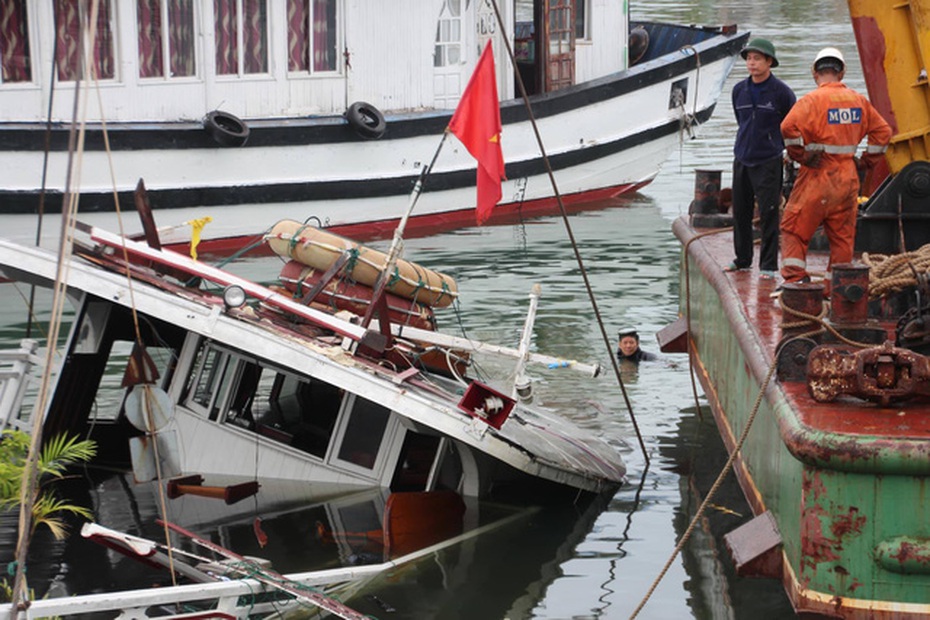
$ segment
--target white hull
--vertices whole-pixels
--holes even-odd
[[[52,150],[48,156],[38,150],[0,150],[0,213],[35,212],[44,169],[50,211],[60,203],[71,161],[74,173],[69,187],[80,188],[80,219],[114,230],[114,189],[120,196],[121,210],[132,210],[131,192],[143,178],[165,244],[183,243],[190,239],[189,220],[210,216],[213,220],[203,231],[203,240],[234,244],[281,219],[308,220],[358,238],[386,237],[408,205],[412,185],[438,148],[450,111],[385,114],[387,130],[381,139],[365,140],[353,135],[342,117],[303,119],[244,119],[252,131],[248,142],[242,147],[221,147],[203,138],[199,123],[114,124],[109,130],[124,147],[111,154],[99,148],[86,148],[79,159],[71,160],[66,150]],[[712,113],[745,35],[719,34],[683,51],[675,51],[624,71],[534,98],[533,111],[560,193],[570,203],[582,203],[613,196],[651,182],[675,145]],[[502,102],[502,145],[508,176],[495,218],[555,212],[554,191],[522,101]],[[423,232],[473,224],[475,162],[454,136],[449,135],[412,215],[412,229]],[[26,242],[35,238],[35,218],[15,218],[3,236]],[[128,234],[141,229],[133,214],[123,219]],[[44,237],[55,237],[60,226],[55,221],[44,225]],[[183,142],[183,148],[165,148],[167,134]],[[685,97],[682,106],[668,103],[678,95]],[[316,140],[309,137],[324,131],[326,137]]]

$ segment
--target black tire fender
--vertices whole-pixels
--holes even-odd
[[[248,139],[250,131],[246,123],[234,115],[223,111],[215,110],[208,113],[203,120],[204,129],[220,146],[237,147],[244,145]]]
[[[359,101],[351,104],[345,113],[345,117],[349,125],[362,137],[368,139],[378,139],[383,135],[386,129],[386,122],[382,113],[374,106],[368,103]]]

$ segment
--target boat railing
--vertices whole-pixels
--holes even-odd
[[[21,414],[22,406],[28,387],[39,377],[33,370],[42,365],[42,361],[36,354],[38,347],[38,341],[30,339],[22,339],[18,349],[12,349],[0,350],[0,431],[11,428],[29,432],[28,419],[24,419]]]

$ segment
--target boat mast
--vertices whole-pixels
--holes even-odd
[[[374,286],[371,302],[360,325],[367,329],[375,313],[378,312],[383,321],[387,319],[385,291],[386,286],[396,268],[396,264],[403,252],[403,236],[407,222],[419,198],[426,178],[435,164],[449,133],[447,126],[429,164],[423,167],[411,193],[406,210],[394,231],[392,242],[383,267]],[[391,338],[389,325],[384,336]]]

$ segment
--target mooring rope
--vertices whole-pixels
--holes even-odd
[[[888,255],[863,253],[862,262],[869,267],[869,296],[873,299],[891,293],[895,293],[920,284],[920,277],[925,275],[930,269],[930,244],[927,244],[914,251]]]
[[[741,450],[760,408],[764,394],[777,367],[778,357],[785,344],[794,338],[781,344],[777,351],[759,390],[752,410],[747,420],[746,425],[722,470],[708,492],[678,543],[664,566],[637,607],[630,616],[631,620],[636,617],[643,608],[671,566],[675,559],[689,539],[694,530],[726,476],[731,470],[735,461]]]
[[[828,307],[828,302],[824,300],[822,309],[819,315],[812,315],[792,308],[780,302],[782,310],[788,313],[803,320],[792,323],[783,324],[781,328],[800,327],[816,324],[821,327],[804,335],[806,337],[813,335],[817,335],[825,332],[829,332],[840,341],[851,346],[859,348],[868,348],[876,346],[875,343],[870,343],[852,340],[843,335],[824,318]]]

